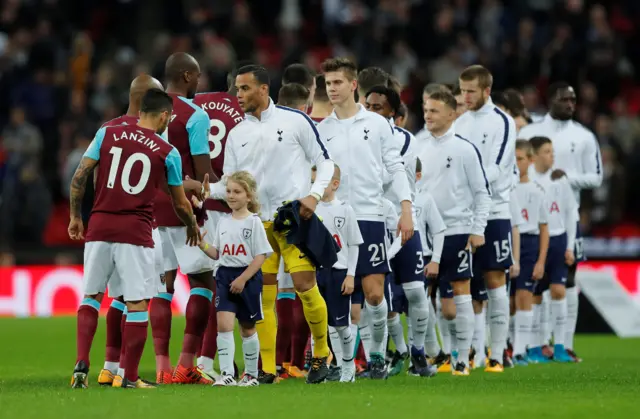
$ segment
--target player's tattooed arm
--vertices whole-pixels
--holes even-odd
[[[88,179],[92,174],[99,161],[87,157],[83,157],[73,176],[70,188],[70,213],[71,217],[81,218],[81,206],[85,191]]]

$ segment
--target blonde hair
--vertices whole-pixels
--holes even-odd
[[[257,192],[257,183],[254,177],[247,171],[239,171],[232,174],[228,177],[228,181],[231,181],[241,186],[246,192],[249,199],[249,202],[247,206],[248,210],[253,213],[258,213],[260,209],[260,205],[258,201]]]

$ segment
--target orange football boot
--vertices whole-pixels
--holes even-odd
[[[172,378],[172,383],[177,384],[190,384],[209,385],[213,385],[213,381],[203,377],[196,367],[187,368],[180,365],[178,365],[174,371]]]

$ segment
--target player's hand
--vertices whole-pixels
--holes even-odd
[[[354,277],[348,274],[343,282],[341,290],[342,291],[342,295],[351,295],[354,290]]]
[[[429,262],[425,268],[425,276],[430,279],[433,279],[437,277],[439,273],[439,263],[435,262],[431,261],[433,262]]]
[[[194,217],[190,226],[187,226],[187,235],[186,244],[189,246],[199,246],[202,240],[202,237],[198,227],[194,215]]]
[[[469,236],[468,245],[467,247],[471,246],[471,250],[474,254],[477,249],[485,244],[485,239],[483,235],[473,235],[473,234]]]
[[[532,274],[532,278],[534,281],[538,281],[542,279],[544,275],[545,269],[545,264],[542,262],[537,262],[534,266],[533,272]]]
[[[511,278],[515,278],[519,276],[520,274],[520,264],[518,261],[514,261],[510,268],[509,269],[509,274]]]
[[[563,170],[559,169],[554,169],[551,174],[551,178],[552,180],[556,180],[566,176],[566,174]]]
[[[237,277],[230,285],[230,291],[234,294],[239,294],[243,291],[247,281],[241,278],[241,277]]]
[[[186,192],[192,192],[199,202],[204,202],[208,198],[210,194],[209,185],[209,178],[208,174],[205,174],[204,179],[202,183],[196,180],[192,179],[188,176],[186,176],[183,182],[183,186]]]
[[[299,200],[300,204],[300,216],[305,220],[309,220],[313,215],[316,209],[318,202],[315,197],[309,195]]]
[[[575,258],[574,253],[572,249],[567,249],[565,252],[565,264],[569,266],[572,266],[575,262]]]
[[[402,237],[401,238],[403,246],[408,240],[410,240],[413,235],[414,231],[414,227],[411,213],[408,213],[403,211],[400,216],[398,223],[397,230],[397,235]]]
[[[202,229],[200,233],[200,239],[201,239],[200,243],[198,243],[199,248],[203,250],[207,246],[207,242],[204,240],[204,236],[205,238],[207,234],[207,230],[206,229]]]
[[[69,237],[73,240],[80,240],[84,239],[84,227],[82,219],[76,217],[72,217],[69,224],[68,231]]]

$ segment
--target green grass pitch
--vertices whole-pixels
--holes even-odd
[[[361,380],[353,384],[329,383],[310,387],[300,380],[289,380],[277,385],[248,388],[218,388],[186,386],[167,386],[156,390],[134,391],[99,387],[96,382],[98,373],[102,366],[104,351],[104,317],[100,322],[92,353],[89,390],[71,390],[69,384],[75,358],[75,318],[53,318],[49,319],[0,319],[0,418],[113,418],[117,417],[182,418],[214,417],[279,418],[389,418],[517,418],[637,418],[640,405],[640,339],[623,340],[610,336],[586,336],[577,338],[577,346],[584,362],[578,365],[535,365],[512,369],[500,375],[492,375],[476,370],[468,377],[453,377],[447,374],[430,379],[420,379],[403,375],[391,378],[385,382]],[[141,375],[145,378],[154,379],[153,345],[149,339],[142,362]],[[179,352],[185,319],[177,317],[173,324],[172,359],[176,359]],[[241,345],[236,343],[236,357],[241,361]]]

